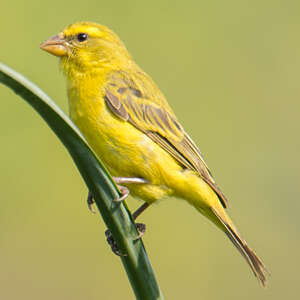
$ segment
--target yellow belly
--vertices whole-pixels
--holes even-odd
[[[168,153],[143,133],[128,122],[124,121],[113,115],[105,103],[104,98],[97,95],[91,95],[87,98],[82,98],[78,93],[71,90],[69,93],[69,99],[70,117],[80,130],[87,140],[90,145],[112,175],[122,177],[139,177],[147,180],[148,184],[132,184],[128,186],[132,195],[141,198],[149,203],[154,202],[167,196],[175,196],[186,199],[193,205],[199,207],[210,205],[214,202],[218,200],[215,194],[203,180],[193,171],[183,170],[182,166]]]
[[[72,95],[70,103],[70,117],[80,130],[87,140],[90,145],[112,175],[122,177],[138,177],[146,179],[149,183],[147,184],[132,184],[129,186],[131,194],[142,198],[148,202],[153,202],[166,196],[172,196],[173,190],[169,186],[169,177],[165,170],[181,170],[181,166],[167,153],[143,133],[130,124],[114,116],[106,106],[103,98],[95,97],[87,100],[78,98]]]

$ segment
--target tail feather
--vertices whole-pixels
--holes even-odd
[[[229,223],[229,218],[222,218],[222,217],[216,210],[212,208],[212,210],[215,215],[225,228],[225,232],[228,237],[246,260],[253,272],[255,276],[259,279],[263,286],[266,286],[266,274],[268,274],[268,272],[266,268],[262,262],[254,252],[254,251],[249,248],[246,243],[238,234],[233,225],[230,221]]]

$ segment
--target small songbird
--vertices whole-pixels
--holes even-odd
[[[111,30],[104,26],[89,22],[80,22],[69,26],[55,36],[40,44],[42,49],[60,58],[60,65],[67,78],[67,86],[70,116],[87,140],[95,152],[100,158],[114,177],[125,197],[129,188],[132,195],[140,198],[146,202],[134,213],[134,219],[151,204],[165,197],[175,197],[184,199],[210,220],[225,233],[240,252],[251,268],[255,276],[265,285],[267,271],[260,259],[247,245],[245,241],[239,234],[225,210],[227,203],[227,199],[216,184],[213,177],[202,157],[199,149],[180,124],[161,91],[147,74],[143,72],[134,61],[121,41]]]

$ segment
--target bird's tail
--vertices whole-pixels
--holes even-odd
[[[213,215],[218,218],[214,221],[226,234],[231,241],[239,251],[245,259],[249,265],[253,272],[255,276],[259,279],[263,286],[266,286],[266,275],[268,272],[266,268],[262,262],[254,252],[254,251],[249,248],[246,243],[239,235],[232,222],[223,209],[219,210],[221,211],[211,208]],[[217,224],[217,220],[221,223]]]

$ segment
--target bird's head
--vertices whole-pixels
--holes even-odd
[[[128,63],[131,59],[129,54],[124,45],[118,37],[118,36],[106,27],[95,23],[87,22],[80,22],[69,26],[56,35],[43,42],[40,46],[41,49],[61,58],[61,63],[63,70],[67,73],[76,70],[77,72],[96,71],[100,69],[107,68],[112,69],[117,66]]]

